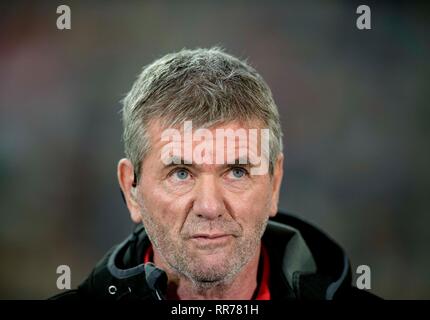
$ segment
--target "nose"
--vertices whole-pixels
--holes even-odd
[[[225,207],[224,200],[221,188],[217,184],[216,177],[209,175],[202,175],[195,189],[195,199],[193,205],[193,211],[197,217],[212,220],[222,217],[224,214],[226,209]]]

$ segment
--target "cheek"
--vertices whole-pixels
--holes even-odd
[[[245,229],[252,229],[258,224],[265,220],[269,216],[270,210],[270,189],[265,187],[260,187],[246,192],[240,195],[235,194],[231,197],[229,202],[233,212],[237,216],[235,217],[239,224]]]
[[[182,227],[185,218],[184,213],[186,210],[186,201],[170,193],[165,192],[164,187],[155,185],[143,193],[144,204],[147,214],[151,215],[153,222],[158,224],[164,231],[174,237],[178,235]]]

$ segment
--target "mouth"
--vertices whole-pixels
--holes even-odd
[[[215,239],[223,237],[230,236],[229,234],[225,234],[221,233],[211,234],[200,233],[192,236],[191,238],[200,238],[211,239]]]
[[[233,236],[230,234],[197,234],[190,237],[191,241],[195,243],[198,248],[203,249],[213,249],[217,247],[224,246],[231,240]]]

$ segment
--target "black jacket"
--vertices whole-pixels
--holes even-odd
[[[313,226],[296,217],[279,212],[275,218],[270,219],[262,240],[268,252],[270,264],[270,273],[269,286],[272,300],[290,300],[294,299],[311,300],[356,299],[372,299],[377,297],[351,285],[351,271],[349,261],[343,250],[325,234]],[[105,300],[162,300],[167,282],[166,274],[151,263],[143,264],[143,254],[150,243],[143,226],[139,226],[124,242],[112,248],[96,266],[88,277],[77,289],[67,291],[53,297],[53,299],[72,300],[100,299]]]

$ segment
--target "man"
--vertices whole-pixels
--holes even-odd
[[[239,299],[243,300],[324,299],[366,297],[367,293],[352,287],[349,263],[342,249],[317,229],[293,216],[277,213],[280,188],[283,172],[282,135],[278,111],[269,88],[259,74],[246,63],[216,48],[208,49],[186,50],[164,56],[145,67],[123,102],[124,139],[126,158],[119,161],[117,170],[119,183],[132,219],[138,226],[134,232],[126,241],[112,249],[79,288],[62,294],[56,298],[88,298],[117,300],[186,299]]]

